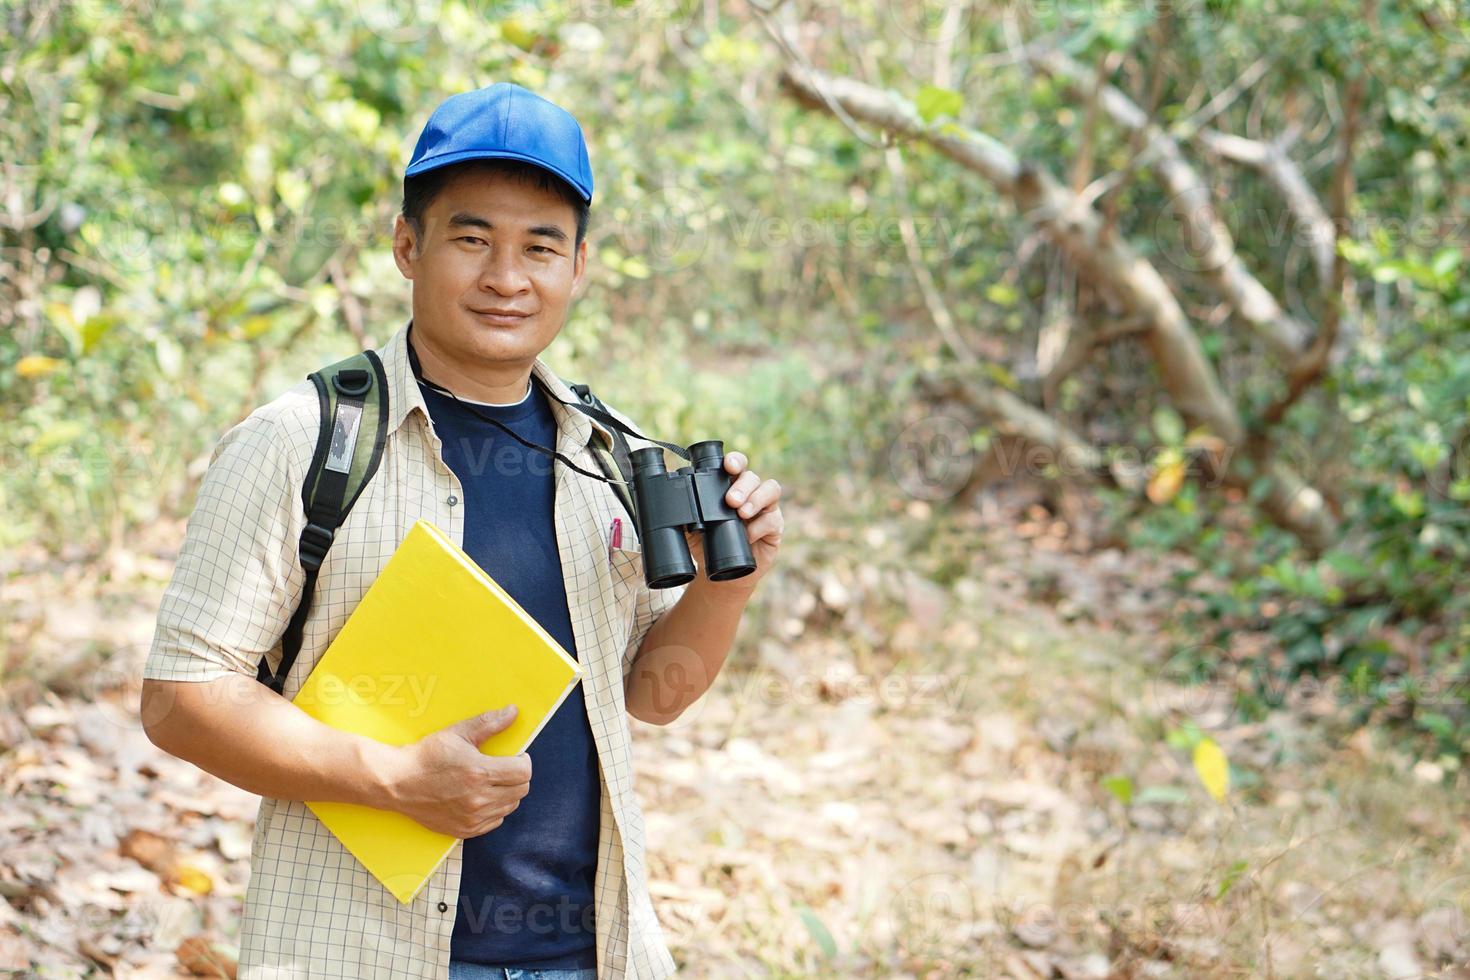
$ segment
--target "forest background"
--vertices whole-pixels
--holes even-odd
[[[1463,585],[1470,544],[1470,15],[1452,0],[1221,0],[835,3],[822,0],[577,0],[545,4],[312,0],[270,10],[198,0],[6,0],[0,56],[0,643],[0,826],[16,843],[0,859],[0,967],[44,975],[141,974],[230,962],[254,800],[151,750],[136,722],[137,671],[204,464],[223,430],[318,366],[385,339],[406,319],[408,292],[387,251],[404,162],[427,113],[448,93],[513,80],[573,110],[587,131],[596,180],[588,283],[547,360],[667,441],[721,437],[786,487],[787,544],[716,689],[672,727],[637,729],[659,915],[684,971],[697,976],[1449,976],[1470,954],[1470,866],[1460,794],[1469,739],[1470,593]]]

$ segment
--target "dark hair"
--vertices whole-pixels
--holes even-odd
[[[422,236],[424,214],[445,185],[456,175],[470,171],[503,174],[531,182],[541,189],[558,193],[573,209],[576,219],[575,250],[584,239],[589,217],[589,206],[569,183],[544,168],[520,160],[493,158],[469,160],[436,168],[426,172],[404,178],[402,214],[417,236]]]

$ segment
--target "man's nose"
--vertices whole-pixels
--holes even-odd
[[[495,248],[486,257],[480,280],[481,288],[487,288],[503,295],[513,295],[526,289],[529,284],[529,277],[521,266],[518,256],[511,249]]]

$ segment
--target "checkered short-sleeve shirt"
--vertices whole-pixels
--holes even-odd
[[[304,580],[296,549],[305,520],[300,489],[314,449],[320,414],[314,387],[305,380],[229,429],[217,444],[201,485],[174,571],[163,598],[143,676],[163,680],[205,681],[236,672],[254,678],[261,656],[278,665],[285,626],[301,599]],[[602,779],[599,855],[595,881],[596,949],[599,977],[659,980],[675,971],[652,906],[646,879],[644,822],[634,791],[624,683],[645,633],[684,589],[649,590],[644,581],[637,533],[624,516],[621,548],[611,548],[610,525],[622,507],[607,484],[580,476],[558,460],[553,468],[555,530],[579,660],[588,668],[580,686],[594,736]],[[240,980],[446,978],[463,863],[459,844],[410,904],[400,904],[340,843],[302,802],[263,798],[255,831],[240,940]],[[389,383],[388,435],[380,468],[352,509],[321,568],[298,659],[285,683],[284,696],[290,700],[414,522],[423,517],[463,544],[464,490],[445,463],[407,357],[407,323],[379,351]],[[585,469],[600,473],[587,443],[593,429],[607,430],[580,411],[552,403],[558,426],[557,450]],[[539,358],[532,369],[560,400],[576,403],[576,395]]]

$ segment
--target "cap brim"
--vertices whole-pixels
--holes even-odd
[[[541,160],[512,151],[467,150],[424,158],[409,166],[405,171],[405,177],[413,176],[449,165],[475,159],[508,159],[517,160],[534,165],[562,179],[587,203],[591,203],[591,193],[582,187],[579,181],[559,168],[550,165]]]

